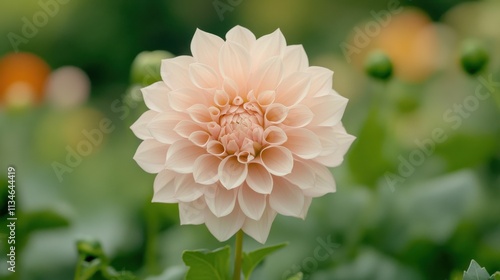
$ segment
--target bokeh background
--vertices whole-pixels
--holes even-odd
[[[6,272],[6,226],[1,226],[0,279],[73,279],[78,256],[75,241],[85,238],[99,240],[115,269],[131,271],[142,279],[181,279],[167,275],[183,274],[181,251],[190,249],[222,247],[204,226],[180,226],[176,205],[151,204],[153,176],[142,171],[132,159],[139,142],[129,128],[145,108],[130,73],[133,60],[141,51],[166,50],[175,55],[190,54],[190,41],[197,28],[222,36],[232,27],[239,24],[252,30],[258,37],[280,28],[290,44],[303,44],[311,64],[327,67],[334,71],[334,89],[351,100],[343,119],[346,130],[357,137],[342,166],[332,170],[337,182],[337,192],[314,200],[306,221],[280,216],[275,220],[267,245],[290,241],[288,247],[271,255],[255,273],[254,279],[281,279],[301,270],[307,279],[458,279],[474,258],[491,273],[500,269],[500,34],[500,1],[421,0],[281,1],[277,0],[135,1],[22,0],[0,2],[0,147],[2,224],[7,217],[7,166],[15,166],[17,173],[17,273]],[[459,62],[462,48],[470,39],[483,45],[490,57],[487,66],[473,77],[464,72]],[[363,65],[368,53],[376,48],[385,51],[394,63],[393,79],[379,82],[365,74]],[[326,259],[320,259],[313,253],[324,242],[336,243],[335,248]],[[243,248],[249,250],[262,246],[248,237]],[[442,131],[437,141],[435,130]],[[79,149],[85,153],[72,155]]]

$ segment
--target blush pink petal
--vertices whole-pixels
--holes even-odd
[[[246,88],[246,84],[248,79],[251,63],[250,57],[247,50],[246,50],[239,44],[231,42],[225,42],[222,47],[219,54],[219,65],[222,75],[225,79],[229,79],[233,81],[237,84],[242,86],[245,88],[240,88],[240,90]]]
[[[242,211],[245,215],[251,219],[256,220],[261,219],[263,213],[266,207],[267,202],[266,195],[255,192],[251,188],[246,185],[242,185],[238,191],[238,202]]]
[[[201,89],[208,89],[206,90],[212,89],[219,88],[221,83],[219,78],[219,74],[215,72],[213,68],[205,64],[199,63],[190,64],[189,69],[190,78],[194,85]]]
[[[244,182],[246,178],[248,173],[248,169],[247,165],[239,162],[236,156],[228,156],[219,164],[218,171],[219,179],[222,185],[227,189],[233,189],[238,187]]]
[[[244,214],[240,210],[238,205],[236,205],[232,213],[223,217],[217,217],[210,211],[205,211],[205,222],[207,227],[212,234],[220,241],[225,241],[235,234],[238,230],[242,228],[246,218]]]
[[[191,42],[191,51],[195,60],[198,62],[206,64],[210,66],[217,71],[218,68],[218,62],[217,55],[220,49],[224,42],[221,38],[212,34],[203,31],[198,28],[195,33]]]
[[[204,195],[206,203],[213,215],[220,218],[229,215],[234,209],[236,201],[238,190],[234,189],[228,190],[221,186],[217,184],[206,188],[205,195]]]
[[[266,109],[264,116],[265,121],[269,124],[278,124],[284,121],[288,115],[289,109],[285,106],[281,104],[278,103],[274,103],[269,106]]]
[[[214,184],[219,180],[218,171],[218,167],[221,161],[218,157],[212,155],[206,154],[197,158],[194,163],[193,170],[193,174],[195,182],[206,185]]]
[[[181,113],[186,111],[190,107],[194,104],[208,104],[208,96],[202,91],[198,89],[190,89],[184,88],[179,90],[170,91],[167,96],[168,96],[168,103],[171,108]]]
[[[315,115],[310,125],[329,126],[333,126],[340,122],[342,116],[346,107],[348,100],[342,96],[333,94],[312,98],[308,104],[310,109]]]
[[[320,163],[329,167],[335,167],[339,165],[343,162],[344,156],[354,140],[357,139],[353,136],[348,134],[336,134],[335,137],[336,137],[333,141],[334,148],[333,152],[329,154],[324,156],[320,156],[314,159],[316,162]]]
[[[229,30],[226,34],[226,40],[229,41],[235,42],[240,44],[248,51],[250,51],[255,43],[256,39],[255,35],[249,30],[246,28],[240,26],[236,26]]]
[[[156,82],[156,83],[141,89],[143,96],[144,101],[147,107],[152,110],[158,112],[165,112],[170,110],[168,99],[168,95],[169,91],[168,87],[162,82]]]
[[[147,128],[153,137],[160,142],[167,144],[171,144],[183,138],[178,134],[171,128],[175,127],[182,117],[183,116],[175,112],[169,111],[171,112],[159,113],[152,119],[148,122]]]
[[[274,177],[274,181],[277,187],[273,188],[272,192],[269,196],[269,205],[277,212],[283,215],[287,216],[300,217],[301,212],[304,205],[304,195],[301,189],[284,179],[280,177]]]
[[[188,108],[187,111],[190,116],[192,120],[198,123],[208,123],[212,121],[212,116],[210,113],[209,109],[206,105],[202,104],[195,104]]]
[[[152,202],[171,203],[177,203],[178,200],[175,195],[176,190],[175,183],[175,179],[178,174],[170,170],[163,170],[155,177],[154,184],[154,194]]]
[[[203,131],[202,126],[198,123],[196,123],[191,120],[182,120],[172,129],[181,136],[185,138],[187,138],[193,133],[197,131]]]
[[[251,54],[252,60],[254,63],[254,69],[256,69],[266,61],[270,58],[276,56],[281,56],[285,51],[286,41],[279,28],[276,31],[270,34],[260,37],[255,43],[252,49]]]
[[[309,63],[308,58],[302,45],[291,45],[287,46],[283,55],[284,73],[284,77],[287,77],[295,72],[299,72],[304,71],[309,67]]]
[[[199,156],[205,154],[205,150],[195,145],[189,140],[181,140],[172,144],[168,150],[165,164],[166,168],[173,170],[179,173],[183,173],[184,174],[193,172],[194,163]]]
[[[157,141],[153,139],[149,139],[143,141],[139,146],[133,158],[143,170],[149,173],[157,173],[165,168],[166,156],[169,146],[163,143]]]
[[[269,147],[262,149],[260,157],[263,165],[268,171],[270,173],[277,176],[282,176],[286,175],[290,173],[293,167],[293,156],[289,149],[279,146],[269,146]]]
[[[167,59],[162,60],[161,69],[160,73],[164,82],[170,89],[175,90],[183,88],[195,88],[194,84],[191,82],[189,74],[189,64],[196,62],[194,58],[190,56],[178,56],[178,57]]]
[[[297,128],[304,127],[311,123],[312,119],[313,121],[314,116],[313,112],[306,106],[302,104],[297,104],[296,106],[290,107],[287,116],[283,122],[284,125]]]
[[[246,180],[246,182],[251,189],[258,193],[263,194],[267,194],[271,193],[273,186],[273,180],[271,175],[263,165],[255,163],[250,163],[248,166],[248,174]]]
[[[333,176],[328,168],[320,164],[312,162],[308,162],[315,174],[315,183],[313,188],[306,189],[302,190],[304,195],[310,197],[319,197],[324,195],[328,193],[332,193],[336,191],[336,185]]]
[[[247,234],[262,244],[266,242],[273,222],[277,214],[274,210],[269,207],[267,207],[262,216],[260,220],[257,221],[252,219],[246,219],[242,229]]]
[[[322,148],[321,143],[317,136],[309,130],[304,128],[293,128],[285,130],[288,138],[288,140],[282,146],[287,148],[294,154],[302,158],[307,159],[311,159],[317,157],[320,153]]]
[[[203,191],[205,187],[204,185],[198,184],[195,182],[193,176],[190,174],[178,174],[174,181],[176,191],[175,195],[178,200],[184,202],[189,202],[193,201],[197,199],[203,195]]]
[[[290,75],[286,78],[283,81],[276,89],[276,102],[277,102],[289,107],[294,105],[302,101],[307,95],[310,89],[311,83],[311,79],[309,75],[302,73],[297,72]]]
[[[310,206],[312,202],[312,199],[313,198],[305,196],[307,197],[304,197],[304,204],[300,214],[299,217],[300,218],[304,220],[305,220],[306,217]]]
[[[280,57],[272,57],[260,66],[253,74],[250,80],[250,86],[257,94],[264,91],[269,90],[275,90],[278,86],[281,81],[282,77],[283,67]]]
[[[314,171],[310,165],[308,161],[302,161],[296,160],[293,167],[292,172],[284,176],[283,178],[302,189],[309,189],[315,187],[315,175]]]
[[[310,74],[312,78],[311,82],[311,86],[309,96],[313,97],[318,96],[322,96],[327,94],[331,91],[333,82],[333,71],[323,67],[312,66],[306,69],[306,73]]]
[[[152,139],[153,137],[147,127],[149,122],[153,119],[158,115],[158,112],[156,112],[152,110],[148,110],[140,116],[138,120],[130,127],[134,134],[141,140]]]
[[[201,197],[196,200],[191,202],[179,202],[179,209],[180,225],[184,225],[188,224],[197,225],[205,223],[205,217],[204,213],[207,208],[203,197]]]
[[[282,129],[276,126],[271,126],[267,128],[266,129],[263,134],[263,143],[275,146],[277,146],[281,145],[287,141],[288,139],[287,133]]]

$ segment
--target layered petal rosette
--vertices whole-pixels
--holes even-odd
[[[179,203],[181,224],[204,224],[219,241],[227,240],[240,229],[261,243],[266,241],[271,225],[277,214],[305,218],[312,199],[335,191],[335,183],[329,168],[340,164],[354,137],[346,133],[340,121],[348,100],[331,89],[333,72],[325,68],[310,66],[302,45],[288,45],[279,29],[258,39],[247,29],[237,26],[226,33],[226,40],[197,29],[191,44],[192,55],[163,60],[161,66],[162,81],[141,89],[148,109],[131,127],[136,136],[143,140],[133,158],[147,172],[156,174],[153,202]]]

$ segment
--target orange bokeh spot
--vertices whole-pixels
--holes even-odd
[[[24,101],[39,103],[43,98],[45,84],[51,71],[49,65],[43,60],[34,54],[26,53],[11,53],[0,59],[0,104],[2,105],[18,101],[15,99],[24,99]]]

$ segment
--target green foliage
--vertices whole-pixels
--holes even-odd
[[[472,260],[467,271],[464,271],[463,280],[486,280],[490,279],[490,276],[484,267],[480,267],[478,263],[474,260]]]
[[[184,251],[182,258],[184,262],[189,268],[185,280],[221,280],[228,279],[230,249],[229,245],[212,251],[206,250]]]
[[[286,280],[302,280],[303,278],[303,273],[301,272],[296,273],[295,275],[293,275]]]
[[[113,280],[138,280],[131,272],[123,271],[118,272],[109,265],[109,259],[105,254],[100,243],[95,240],[79,240],[76,245],[78,253],[78,261],[76,267],[74,280],[84,280],[93,279],[99,272],[104,279]]]
[[[247,253],[243,253],[242,270],[246,280],[250,279],[251,273],[264,258],[270,254],[288,245],[288,243],[283,243],[281,244],[275,245],[267,247],[261,248],[252,252]]]
[[[388,136],[386,126],[381,120],[383,111],[374,105],[369,112],[366,120],[348,154],[347,154],[349,166],[356,180],[365,185],[373,185],[377,182],[378,178],[384,174],[388,170],[390,170],[390,164],[385,157],[384,151]]]

